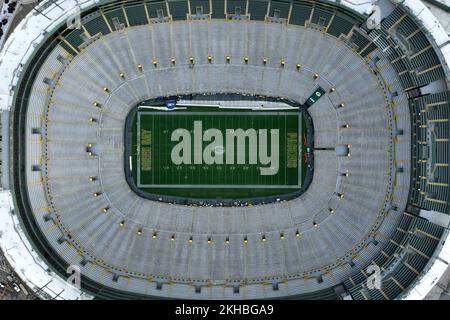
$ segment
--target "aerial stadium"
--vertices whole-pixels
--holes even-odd
[[[324,0],[50,0],[38,2],[11,29],[0,54],[0,120],[1,125],[0,252],[15,275],[13,285],[42,299],[307,299],[361,300],[428,299],[448,295],[450,253],[449,128],[450,102],[450,10],[445,1],[432,1],[444,14],[439,19],[419,0],[328,1]],[[79,273],[81,281],[70,281]]]

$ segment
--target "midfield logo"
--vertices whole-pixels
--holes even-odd
[[[268,129],[226,129],[225,132],[225,145],[222,131],[215,128],[211,128],[204,131],[202,121],[194,121],[193,141],[189,130],[182,128],[175,129],[171,135],[171,142],[180,142],[174,146],[171,152],[171,160],[176,165],[187,164],[185,165],[194,164],[199,165],[203,164],[210,165],[214,164],[241,165],[249,164],[252,165],[261,165],[260,170],[260,175],[276,175],[279,169],[279,129],[270,129],[270,156],[268,153]],[[203,148],[203,142],[211,142]]]

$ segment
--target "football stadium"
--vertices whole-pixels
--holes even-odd
[[[450,8],[445,0],[424,1],[414,0],[48,0],[36,2],[12,23],[1,43],[0,66],[0,254],[11,274],[4,281],[0,272],[1,294],[28,294],[40,299],[196,299],[221,300],[265,299],[364,300],[448,299],[450,276],[450,193],[449,189],[450,133]],[[22,11],[34,1],[17,2]]]

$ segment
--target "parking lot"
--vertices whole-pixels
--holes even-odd
[[[3,255],[3,254],[0,250],[0,300],[33,300],[38,299],[33,293],[19,278],[14,272]]]

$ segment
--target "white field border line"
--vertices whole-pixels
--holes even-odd
[[[252,107],[253,106],[246,107],[242,106],[242,107],[231,105],[210,104],[192,103],[184,102],[180,102],[182,103],[177,103],[177,106],[196,107],[212,107],[222,109],[234,109],[255,110],[298,110],[298,108],[296,107],[288,106],[284,107],[268,106],[260,107],[262,106]],[[185,108],[178,108],[181,109],[187,109]],[[164,108],[166,107],[161,107]],[[174,110],[176,109],[171,109]]]
[[[141,184],[140,179],[141,172],[140,161],[140,152],[138,151],[138,178],[137,187],[140,188],[215,188],[232,189],[230,188],[245,189],[255,188],[264,189],[296,189],[301,188],[301,175],[299,177],[297,185],[233,185],[229,184],[225,185],[209,184],[195,184],[197,185],[189,184]],[[185,115],[215,115],[219,114],[228,115],[255,115],[255,112],[177,112],[174,114]],[[138,113],[138,150],[140,147],[140,127],[141,115],[162,115],[165,113],[144,111]],[[297,114],[293,112],[258,112],[257,115],[287,115],[298,116],[298,121],[301,120],[302,113]],[[299,166],[299,173],[301,174],[301,166]],[[299,122],[299,127],[302,125]]]
[[[142,114],[138,113],[137,133],[137,185],[139,186],[141,183],[141,174],[140,155],[140,129],[141,115]]]
[[[140,106],[139,105],[138,110],[145,109],[149,109],[160,110],[170,112],[175,110],[173,109],[167,109],[167,107],[148,106]],[[188,108],[186,107],[180,107],[182,108],[177,108],[180,109],[185,110]]]
[[[302,162],[303,158],[302,149],[303,142],[301,134],[302,134],[302,127],[303,113],[300,112],[298,118],[298,130],[297,147],[298,167],[298,185],[301,185],[302,173]]]
[[[180,102],[181,103],[177,103],[176,106],[196,107],[212,107],[221,108],[221,105],[217,104],[208,104],[196,103]]]
[[[221,111],[217,112],[187,112],[181,111],[183,112],[178,112],[174,111],[172,115],[191,115],[195,116],[202,115],[218,115],[216,114],[225,115],[272,115],[270,116],[277,115],[293,115],[291,116],[299,115],[295,112],[288,112],[284,111],[276,112],[228,112]],[[142,111],[138,113],[140,114],[138,115],[167,115],[167,114],[159,112],[146,111]]]

